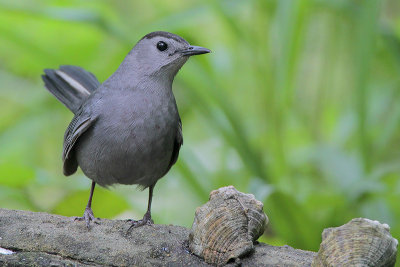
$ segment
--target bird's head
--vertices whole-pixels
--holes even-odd
[[[209,49],[191,45],[180,36],[168,32],[156,31],[158,32],[153,32],[146,35],[141,39],[131,51],[128,56],[132,58],[137,65],[141,74],[147,76],[166,76],[172,79],[190,56],[203,54],[212,52]]]

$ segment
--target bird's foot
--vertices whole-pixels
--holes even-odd
[[[154,223],[152,219],[151,218],[151,214],[148,212],[146,212],[143,218],[144,219],[138,220],[129,220],[132,224],[128,230],[128,231],[132,229],[130,228],[137,228],[146,225],[153,225]]]
[[[77,217],[73,220],[78,221],[85,221],[88,229],[90,228],[90,223],[92,220],[95,224],[99,224],[98,219],[99,218],[95,218],[92,209],[90,207],[86,207],[86,208],[82,217]]]

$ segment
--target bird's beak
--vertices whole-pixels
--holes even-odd
[[[190,46],[186,49],[181,51],[182,55],[186,56],[190,56],[204,54],[209,53],[212,51],[208,49],[203,47],[197,46]]]

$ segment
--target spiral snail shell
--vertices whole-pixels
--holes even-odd
[[[232,186],[227,186],[211,192],[209,201],[201,207],[196,210],[195,217],[189,237],[189,248],[195,254],[205,259],[205,262],[216,265],[222,265],[231,260],[235,260],[244,256],[253,251],[254,247],[253,243],[264,233],[268,220],[267,216],[263,213],[263,204],[250,194],[245,194],[238,191]]]
[[[363,218],[357,218],[352,220],[348,223],[339,227],[333,228],[328,228],[323,231],[322,236],[323,240],[317,255],[312,262],[312,267],[333,266],[372,266],[377,267],[390,266],[394,266],[396,259],[398,241],[390,235],[388,224],[382,224],[378,222]]]

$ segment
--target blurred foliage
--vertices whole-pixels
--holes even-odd
[[[61,152],[63,133],[73,115],[44,89],[40,77],[43,68],[56,68],[62,64],[79,65],[92,72],[103,81],[114,71],[134,44],[146,33],[157,30],[165,30],[181,35],[191,43],[210,48],[214,53],[191,59],[176,77],[174,89],[183,122],[184,142],[177,165],[156,185],[153,212],[156,223],[191,225],[195,208],[206,201],[211,190],[231,184],[242,191],[252,193],[265,204],[265,210],[272,222],[263,240],[275,244],[288,244],[298,248],[317,250],[323,228],[341,225],[353,218],[362,216],[388,223],[394,236],[400,238],[400,2],[396,0],[381,1],[361,0],[297,0],[147,1],[60,1],[0,0],[0,7],[0,199],[1,207],[52,212],[69,216],[82,214],[89,194],[90,181],[80,173],[68,178],[62,176]],[[126,186],[117,186],[109,190],[97,188],[94,195],[94,214],[101,217],[140,218],[146,209],[147,194]]]

